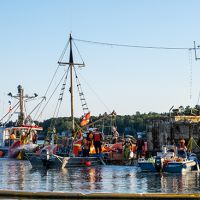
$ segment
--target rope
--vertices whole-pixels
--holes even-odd
[[[6,113],[0,120],[1,122],[9,113],[10,115],[10,111]],[[12,110],[20,103],[18,102],[13,106]],[[17,109],[19,107],[18,105]]]
[[[67,48],[69,44],[69,39],[65,46],[58,61],[58,62],[62,61],[63,58],[66,52]]]
[[[44,95],[45,98],[46,96],[53,81],[55,77],[59,67],[59,63],[56,70],[57,71],[55,71],[53,76],[47,89]],[[38,119],[40,116],[39,114],[37,118],[36,117],[40,109],[42,104],[40,104],[39,108],[38,106],[38,111],[36,113],[33,118],[36,119],[34,118]],[[41,113],[40,112],[40,114],[41,114]]]
[[[169,50],[194,50],[194,48],[188,47],[172,47],[156,46],[150,46],[136,45],[122,44],[112,43],[104,42],[94,41],[79,39],[75,38],[73,39],[79,42],[82,42],[87,43],[101,45],[112,46],[121,47],[136,48],[150,49]]]
[[[192,96],[192,80],[193,82],[192,77],[193,73],[192,75],[193,69],[192,56],[192,52],[190,51],[188,52],[189,60],[190,74],[189,90],[189,97],[191,102]]]
[[[30,116],[37,108],[38,107],[39,107],[46,98],[47,97],[42,97],[42,98],[41,102],[38,103],[29,114],[29,115],[26,116]],[[26,119],[25,118],[25,120],[26,120]],[[34,121],[34,120],[33,119],[33,121]]]
[[[15,112],[19,107],[21,105],[18,105],[16,109],[14,111],[10,116],[6,122],[5,121],[4,127],[6,125],[11,118]],[[18,104],[19,104],[19,103],[18,102]]]
[[[59,82],[54,90],[49,98],[49,99],[43,108],[38,116],[38,118],[36,119],[38,122],[38,119],[41,115],[49,102],[56,91],[61,82],[66,75],[67,71],[66,71]]]
[[[58,63],[58,65],[55,72],[54,73],[54,74],[46,91],[44,95],[46,98],[46,96],[53,81],[56,75],[60,65]],[[69,39],[65,46],[62,52],[58,62],[62,60],[64,56],[66,51],[69,44]],[[42,104],[40,104],[40,107],[39,105],[38,110],[35,115],[34,118],[35,119],[40,109]],[[40,115],[36,118],[38,119]]]
[[[75,43],[73,39],[72,41],[73,43],[76,48],[77,51],[83,63],[84,63],[83,59],[78,48]]]
[[[195,138],[191,137],[188,143],[187,148],[188,150],[192,151],[192,149],[193,143],[194,143],[196,147],[200,150],[200,147],[194,139]]]
[[[65,89],[66,82],[68,75],[69,71],[69,67],[68,67],[66,75],[63,83],[59,97],[57,103],[53,116],[54,117],[55,117],[56,109],[57,111],[56,117],[57,117],[60,109],[60,107],[62,102]]]
[[[82,89],[81,84],[77,75],[76,69],[74,67],[75,76],[78,90],[81,103],[83,111],[83,113],[84,115],[89,112],[89,108],[88,108],[86,100]]]
[[[85,77],[81,76],[80,72],[79,74],[87,85],[95,95],[97,98],[104,106],[109,113],[111,113],[110,109],[108,107],[99,96],[94,90],[88,83],[84,78]]]

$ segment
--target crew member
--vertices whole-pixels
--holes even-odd
[[[187,147],[185,145],[185,141],[182,137],[179,141],[178,150],[177,148],[178,152],[178,156],[185,158],[187,155],[186,150],[187,152]]]
[[[132,143],[130,139],[128,138],[126,138],[123,149],[124,150],[123,155],[124,155],[124,159],[126,160],[130,158],[130,154],[132,150]]]
[[[97,128],[96,131],[94,133],[93,137],[94,143],[95,151],[97,155],[100,154],[101,154],[102,149],[101,144],[102,146],[101,142],[103,138],[102,134]]]
[[[140,137],[142,136],[138,136],[138,139],[136,145],[137,150],[136,151],[137,155],[137,159],[141,158],[142,156],[142,152],[144,144],[144,142],[142,138]]]
[[[92,129],[89,129],[89,131],[87,135],[87,142],[89,147],[89,151],[90,153],[90,148],[93,142],[93,133]]]
[[[118,142],[119,133],[118,133],[116,128],[114,126],[112,129],[112,143],[114,144]]]
[[[13,131],[10,135],[10,145],[13,144],[16,139],[16,136]]]
[[[82,144],[82,156],[85,157],[89,157],[89,146],[88,142],[87,137],[83,137]]]

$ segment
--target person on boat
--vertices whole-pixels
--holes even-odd
[[[32,143],[35,144],[37,143],[38,135],[37,137],[37,133],[38,132],[34,131],[32,133]]]
[[[87,134],[87,142],[89,146],[89,153],[90,151],[90,147],[92,146],[93,142],[93,130],[91,129],[89,129],[89,132]]]
[[[14,133],[13,131],[10,135],[10,139],[15,140],[16,138],[15,134]]]
[[[87,136],[86,134],[83,134],[82,147],[82,156],[85,157],[89,157],[89,151],[90,153],[89,148],[90,147],[88,143]]]
[[[16,139],[16,136],[14,132],[13,131],[10,135],[10,145],[13,144]]]
[[[187,152],[187,147],[185,145],[185,141],[182,137],[179,141],[178,148],[177,146],[178,156],[185,158],[186,158],[187,155],[186,150]]]
[[[123,156],[125,160],[129,159],[130,157],[130,155],[132,151],[132,143],[130,139],[128,138],[126,138],[123,146]]]
[[[144,144],[144,142],[140,135],[139,134],[138,139],[136,145],[136,151],[137,159],[141,158],[142,157],[142,153]]]
[[[101,148],[102,143],[101,143],[103,138],[102,133],[98,130],[100,129],[96,129],[96,130],[93,135],[94,145],[96,154],[98,155],[101,154],[102,150],[102,146]]]
[[[25,132],[23,131],[20,137],[20,144],[26,144],[27,142],[27,136]]]
[[[114,144],[118,142],[119,133],[117,131],[116,127],[113,127],[112,130],[112,144]]]
[[[76,137],[73,143],[73,153],[75,156],[79,156],[80,155],[82,151],[81,147],[83,138],[83,135],[81,131],[78,131],[76,135]]]

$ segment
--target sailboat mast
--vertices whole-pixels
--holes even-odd
[[[73,84],[73,70],[74,64],[73,60],[72,45],[72,37],[70,33],[69,43],[70,41],[70,54],[69,59],[70,75],[70,85],[71,101],[71,111],[72,127],[72,131],[76,130],[75,129],[74,116],[74,99]]]

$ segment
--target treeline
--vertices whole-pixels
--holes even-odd
[[[168,118],[169,116],[182,115],[200,115],[200,106],[196,105],[195,107],[186,106],[186,107],[181,106],[177,108],[172,107],[169,111],[170,112],[162,113],[158,113],[154,112],[144,113],[137,112],[133,115],[118,115],[106,118],[107,119],[99,120],[103,117],[101,116],[91,116],[91,118],[90,125],[93,126],[97,127],[106,134],[111,134],[111,130],[112,126],[115,126],[120,134],[129,134],[135,136],[137,132],[145,132],[147,124],[153,119],[160,118]],[[71,119],[70,117],[65,117],[61,118],[53,118],[46,120],[42,123],[39,124],[44,128],[44,132],[48,131],[49,127],[55,127],[56,131],[60,133],[63,131],[70,131],[72,130]],[[75,118],[76,128],[81,128],[79,127],[81,120],[81,118]],[[94,122],[99,121],[96,123]]]
[[[118,132],[121,134],[129,134],[135,136],[137,132],[142,132],[146,130],[146,126],[147,120],[167,115],[165,114],[153,113],[143,114],[139,114],[141,113],[137,111],[135,115],[128,115],[120,116],[122,115],[110,116],[106,118],[105,118],[101,116],[97,117],[98,116],[91,116],[90,127],[94,127],[98,128],[106,134],[108,135],[111,134],[112,128],[113,126],[117,127]],[[56,131],[56,132],[60,133],[64,131],[69,131],[69,133],[72,129],[71,118],[69,117],[62,117],[58,118],[52,118],[44,121],[44,122],[38,124],[43,127],[45,133],[46,132],[51,131],[54,127]],[[81,118],[75,118],[75,121],[76,129],[85,129],[89,127],[80,127]]]
[[[91,116],[90,127],[94,126],[98,128],[106,134],[111,134],[111,130],[112,126],[115,126],[120,134],[129,134],[135,136],[137,132],[142,132],[146,131],[146,127],[149,122],[153,119],[160,118],[168,118],[169,116],[180,115],[200,115],[200,106],[196,105],[194,108],[187,106],[184,109],[183,105],[178,108],[171,108],[171,110],[167,113],[160,113],[150,112],[146,114],[146,113],[141,114],[140,112],[137,112],[133,115],[116,115],[111,117],[97,116]],[[71,132],[72,128],[71,118],[69,117],[61,117],[57,118],[51,118],[42,122],[34,122],[38,125],[43,127],[43,132],[46,133],[50,130],[55,129],[57,133],[67,132]],[[76,129],[80,129],[81,127],[79,126],[81,121],[81,118],[75,118],[75,121]],[[11,121],[5,126],[13,126],[16,124],[15,123]],[[84,130],[85,128],[86,127],[81,128]]]

